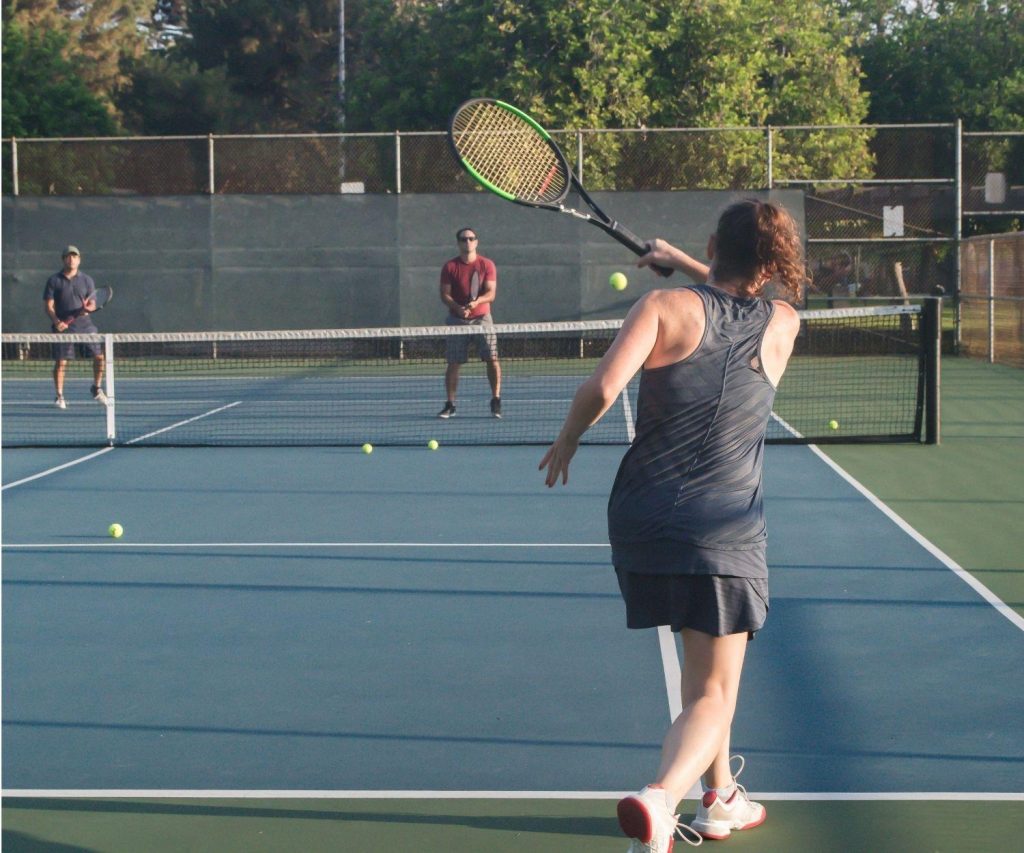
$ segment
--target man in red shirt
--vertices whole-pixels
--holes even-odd
[[[467,362],[470,341],[475,342],[479,356],[485,362],[492,393],[490,408],[493,417],[502,418],[500,393],[501,375],[496,336],[489,328],[494,325],[489,309],[496,296],[497,278],[496,267],[490,259],[477,254],[478,239],[475,229],[465,227],[456,232],[459,254],[447,262],[442,269],[440,280],[440,297],[449,310],[447,325],[483,327],[480,335],[453,335],[447,339],[445,385],[447,399],[444,407],[438,416],[443,419],[451,418],[456,412],[455,401],[461,365]]]

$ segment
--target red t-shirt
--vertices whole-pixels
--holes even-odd
[[[496,282],[497,277],[495,264],[489,259],[479,255],[470,263],[463,262],[458,256],[448,261],[444,266],[441,273],[441,282],[450,284],[452,298],[459,304],[466,305],[482,291],[485,282]],[[472,312],[470,317],[480,317],[490,313],[490,302],[479,304]]]

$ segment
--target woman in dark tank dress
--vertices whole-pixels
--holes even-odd
[[[692,844],[759,825],[765,818],[765,807],[750,801],[730,766],[730,734],[747,642],[764,623],[769,606],[762,489],[763,443],[772,403],[799,329],[799,316],[787,302],[762,299],[761,293],[771,280],[784,287],[795,302],[807,277],[796,223],[781,206],[747,199],[725,209],[708,244],[710,268],[660,239],[653,241],[638,266],[658,264],[682,271],[697,285],[647,293],[632,307],[615,341],[590,378],[580,386],[561,431],[541,462],[548,486],[567,481],[569,465],[584,432],[607,411],[636,372],[642,368],[635,439],[622,461],[608,502],[609,538],[630,629],[666,625],[681,634],[683,646],[682,710],[664,738],[661,765],[650,784],[618,804],[619,821],[634,853],[668,852],[676,835]],[[679,822],[675,806],[699,778],[705,791],[691,826]]]

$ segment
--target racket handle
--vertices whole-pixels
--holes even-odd
[[[639,256],[647,254],[650,250],[649,245],[634,234],[628,228],[613,220],[608,227],[608,233],[615,239]],[[675,271],[671,268],[651,263],[649,267],[659,275],[668,278]]]

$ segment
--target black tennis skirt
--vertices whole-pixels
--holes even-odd
[[[712,575],[674,574],[646,574],[617,570],[618,583],[626,606],[628,628],[648,628],[666,625],[676,632],[688,628],[714,636],[724,636],[747,631],[751,637],[764,625],[769,609],[768,579]]]

